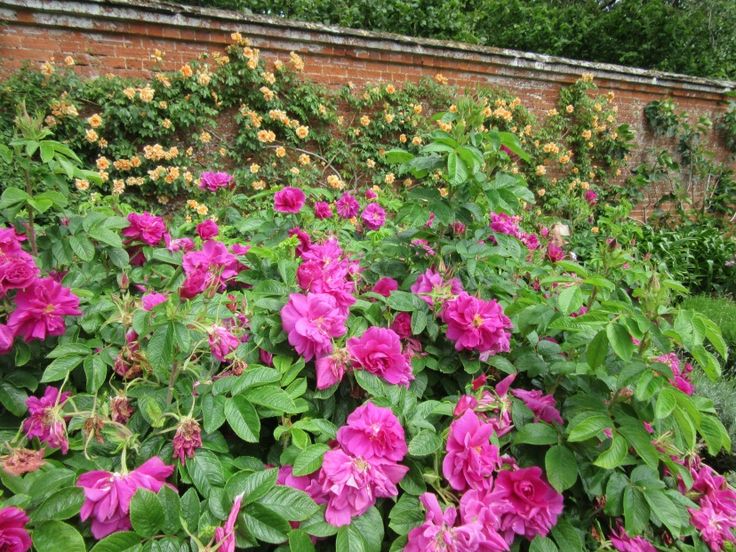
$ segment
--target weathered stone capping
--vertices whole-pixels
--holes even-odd
[[[218,50],[230,42],[230,33],[237,31],[251,39],[266,57],[285,57],[291,51],[297,51],[306,61],[306,74],[314,80],[332,86],[351,82],[357,85],[378,81],[406,82],[441,73],[453,84],[465,87],[488,85],[506,88],[516,93],[533,112],[541,114],[556,103],[560,87],[572,82],[583,73],[593,73],[602,92],[615,91],[621,119],[636,129],[642,148],[631,158],[634,165],[643,154],[644,123],[643,107],[652,100],[669,96],[693,116],[706,115],[713,117],[726,108],[726,92],[736,87],[736,83],[480,46],[335,27],[215,9],[186,6],[165,2],[140,0],[0,0],[0,79],[21,66],[25,61],[40,62],[53,58],[59,63],[69,54],[76,60],[78,72],[89,75],[115,74],[129,76],[147,76],[150,72],[150,54],[155,48],[166,52],[163,68],[176,69],[202,53]],[[727,158],[725,150],[714,142],[720,158]]]

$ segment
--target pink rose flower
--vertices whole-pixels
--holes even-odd
[[[214,357],[221,362],[224,362],[227,356],[231,353],[236,350],[240,343],[240,340],[236,337],[227,329],[221,326],[213,326],[210,331],[208,341],[211,352]]]
[[[531,251],[535,250],[539,248],[540,244],[539,240],[536,234],[530,233],[523,233],[520,237],[521,240],[527,248],[527,249]]]
[[[354,296],[356,284],[350,272],[350,263],[343,260],[334,260],[326,261],[309,260],[302,263],[297,270],[297,280],[301,289],[314,293],[324,293],[332,295],[340,308],[346,311],[356,300]]]
[[[235,498],[227,519],[223,527],[216,528],[214,535],[214,541],[217,546],[217,552],[235,552],[236,546],[235,526],[242,502],[243,494],[240,494]]]
[[[521,217],[509,215],[504,213],[494,213],[496,212],[490,214],[491,223],[490,224],[491,229],[495,232],[520,238],[521,234],[521,231],[518,225]]]
[[[184,464],[187,458],[192,458],[198,448],[202,447],[201,429],[197,421],[190,416],[181,420],[177,428],[173,441],[173,456],[179,459],[180,463]]]
[[[544,421],[550,423],[565,424],[556,406],[554,396],[548,394],[546,395],[538,390],[531,390],[513,389],[512,394],[523,401],[526,406],[534,413],[534,422]]]
[[[385,211],[378,203],[369,203],[364,209],[361,215],[361,217],[367,228],[371,230],[376,230],[380,228],[384,225],[386,217]]]
[[[598,196],[596,192],[592,190],[589,189],[585,191],[584,196],[585,201],[591,206],[594,206],[597,202],[597,198]]]
[[[307,295],[297,294],[291,294],[287,303],[281,310],[282,327],[287,334],[289,343],[308,361],[316,357],[331,353],[333,348],[332,339],[344,335],[346,331],[346,313],[339,308],[334,296],[324,293],[308,293]]]
[[[499,465],[499,449],[488,440],[493,432],[492,426],[482,422],[473,410],[466,410],[461,417],[453,421],[450,427],[446,448],[447,452],[443,462],[443,474],[452,488],[458,491],[463,491],[470,488],[484,489],[489,488],[492,483],[492,475]]]
[[[70,392],[63,392],[60,396],[58,388],[50,386],[44,390],[44,395],[40,398],[32,396],[26,399],[29,416],[23,423],[23,429],[29,439],[36,437],[42,442],[53,448],[59,448],[64,455],[68,452],[68,444],[66,424],[64,417],[61,413],[62,406],[69,396]]]
[[[4,254],[0,253],[0,297],[6,294],[8,290],[15,289],[24,289],[30,286],[36,279],[39,276],[40,272],[32,256],[20,250],[9,254]]]
[[[633,537],[628,534],[624,528],[624,527],[619,524],[616,529],[611,532],[610,539],[612,545],[618,552],[657,552],[654,546],[644,538],[640,536]]]
[[[5,507],[0,509],[0,550],[10,552],[26,552],[31,549],[32,541],[25,524],[29,523],[29,518],[22,509],[14,507]]]
[[[410,289],[414,293],[420,296],[420,298],[430,306],[435,305],[435,299],[445,299],[458,294],[463,291],[461,282],[456,277],[449,281],[445,281],[440,274],[430,268],[420,275]]]
[[[397,462],[401,461],[408,451],[403,428],[391,409],[383,407],[378,407],[370,402],[366,402],[351,413],[348,417],[345,425],[340,428],[337,433],[337,441],[345,451],[354,456],[358,456],[370,461],[376,458],[381,458]]]
[[[392,291],[398,290],[398,283],[395,279],[388,277],[383,277],[376,282],[371,291],[385,297],[389,297]]]
[[[459,351],[468,349],[475,350],[487,356],[510,351],[510,334],[509,330],[512,326],[510,319],[506,316],[498,302],[494,300],[486,301],[476,298],[462,291],[456,298],[445,303],[441,315],[442,320],[447,324],[447,338],[455,342],[455,349]]]
[[[295,236],[299,239],[299,244],[296,248],[296,255],[301,256],[309,250],[311,246],[311,239],[308,233],[297,227],[289,229],[288,234],[290,237]]]
[[[317,389],[326,389],[342,381],[346,370],[347,363],[349,356],[345,350],[339,350],[329,355],[323,356],[318,358],[315,363],[317,384],[316,385]]]
[[[360,209],[360,205],[356,199],[352,194],[346,192],[336,201],[336,211],[341,218],[348,219],[356,217]]]
[[[457,525],[458,517],[456,508],[450,507],[443,512],[435,495],[431,493],[425,493],[420,496],[420,500],[425,510],[425,521],[410,531],[407,536],[408,540],[403,552],[481,551],[483,538],[481,525],[475,521],[469,524]],[[498,550],[507,550],[507,546]],[[502,539],[503,546],[507,545]]]
[[[234,182],[233,176],[225,172],[203,172],[200,177],[199,188],[207,191],[214,192],[221,188],[226,188],[231,186]]]
[[[188,299],[211,288],[222,288],[226,282],[237,275],[240,268],[240,264],[236,256],[229,252],[225,245],[215,240],[207,240],[200,251],[191,251],[183,255],[182,265],[186,278],[179,291],[181,297]]]
[[[466,230],[466,225],[460,221],[454,221],[451,226],[452,228],[453,233],[455,236],[459,236],[464,234]]]
[[[219,232],[219,228],[217,224],[213,219],[207,219],[196,226],[196,231],[199,236],[203,240],[208,240],[217,236]]]
[[[144,310],[149,311],[156,307],[158,305],[167,301],[167,296],[157,292],[152,292],[142,296],[142,302]]]
[[[411,314],[406,312],[401,312],[397,314],[392,323],[391,328],[399,337],[403,338],[407,338],[412,335],[411,326]]]
[[[515,533],[532,541],[536,535],[546,536],[551,528],[556,524],[557,519],[563,510],[563,496],[553,489],[543,477],[541,467],[532,467],[501,471],[497,474],[494,488],[488,497],[489,502],[499,502],[499,532],[503,535],[507,542],[512,542]]]
[[[565,256],[564,250],[559,246],[553,242],[549,242],[547,247],[546,254],[547,258],[552,262],[557,262],[563,260]]]
[[[8,327],[15,336],[21,336],[27,343],[33,339],[43,340],[48,336],[58,336],[64,334],[66,329],[64,316],[77,316],[82,314],[79,308],[79,298],[68,289],[51,278],[36,279],[31,286],[18,292],[15,297],[15,309],[8,319]]]
[[[488,499],[489,492],[485,490],[472,489],[463,493],[460,502],[460,513],[462,522],[467,525],[473,525],[477,524],[480,528],[481,541],[478,552],[496,552],[509,550],[513,540],[507,541],[497,530],[499,522],[498,514],[499,506]]]
[[[712,552],[719,552],[723,550],[724,544],[726,542],[736,543],[736,536],[733,531],[736,527],[736,512],[733,507],[726,509],[706,496],[699,501],[699,508],[689,508],[690,518],[692,524],[698,531],[702,539],[710,548]]]
[[[406,358],[402,353],[400,339],[394,331],[386,328],[370,327],[358,338],[353,337],[347,340],[347,346],[354,367],[363,369],[395,385],[403,385],[407,387],[414,378],[409,364]]]
[[[164,242],[167,230],[163,219],[148,212],[141,213],[130,213],[127,218],[130,225],[121,232],[127,239],[127,243],[136,242],[140,242],[150,246],[154,246]]]
[[[187,252],[193,250],[195,246],[194,241],[190,238],[186,237],[185,238],[169,239],[167,245],[167,249],[172,252],[183,251]]]
[[[369,188],[365,190],[364,195],[365,199],[370,200],[376,199],[378,197],[377,194],[371,189]]]
[[[314,204],[314,212],[315,218],[322,220],[323,219],[327,219],[333,217],[332,209],[329,203],[323,201],[319,201]]]
[[[366,460],[360,457],[351,456],[341,450],[329,450],[324,456],[320,477],[322,491],[327,501],[325,516],[327,522],[336,527],[348,525],[352,518],[364,514],[375,502],[378,497],[390,498],[398,495],[397,483],[402,479],[408,470],[408,467],[381,459]]]
[[[15,336],[13,331],[5,324],[0,324],[0,354],[4,354],[12,350]]]
[[[20,242],[26,240],[25,236],[21,234],[17,234],[15,228],[11,227],[4,227],[0,227],[0,253],[7,255],[13,254],[21,251],[22,249]]]
[[[131,528],[129,516],[129,509],[130,503],[136,491],[141,488],[158,493],[168,477],[174,472],[174,466],[167,465],[158,457],[153,457],[138,468],[126,474],[112,473],[105,471],[91,471],[80,475],[76,485],[84,490],[85,500],[80,512],[80,517],[82,521],[92,518],[91,530],[95,539],[99,540],[114,532],[127,530]]]
[[[286,213],[298,213],[304,205],[306,197],[304,193],[301,189],[293,187],[286,187],[274,194],[274,209],[279,212]]]

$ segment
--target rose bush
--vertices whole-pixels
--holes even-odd
[[[77,156],[30,118],[19,118],[17,135],[2,152],[8,162],[28,169],[25,190],[8,186],[0,200],[4,226],[0,238],[2,322],[0,400],[4,410],[0,543],[12,550],[81,550],[335,550],[344,551],[415,550],[725,550],[735,541],[736,491],[708,465],[708,457],[732,446],[711,402],[690,392],[689,375],[696,368],[716,380],[727,351],[718,327],[703,315],[673,307],[670,299],[684,289],[610,236],[602,236],[588,266],[573,261],[564,245],[535,220],[534,195],[515,165],[534,163],[515,134],[490,123],[487,103],[476,97],[457,97],[449,110],[436,114],[435,130],[409,149],[387,148],[383,157],[393,176],[409,180],[405,186],[370,189],[359,186],[313,187],[290,180],[256,194],[228,173],[201,170],[200,187],[211,208],[198,224],[179,213],[164,217],[122,202],[120,196],[72,202],[54,186],[87,176]],[[285,125],[272,140],[306,132]],[[411,116],[430,126],[418,108]]]

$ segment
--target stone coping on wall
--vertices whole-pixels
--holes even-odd
[[[51,28],[68,28],[93,33],[145,34],[151,38],[219,43],[226,43],[230,32],[238,31],[252,39],[257,46],[260,41],[278,41],[280,47],[302,52],[369,59],[379,58],[391,63],[414,63],[421,66],[434,65],[430,60],[492,64],[494,77],[568,83],[584,73],[591,73],[599,80],[605,80],[609,88],[628,89],[642,87],[661,89],[661,94],[682,95],[721,95],[736,88],[736,83],[732,82],[552,56],[484,46],[345,28],[212,8],[206,8],[159,1],[135,0],[0,0],[0,22],[31,25]],[[24,19],[22,11],[30,12],[30,20]]]

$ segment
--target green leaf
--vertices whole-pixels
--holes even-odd
[[[214,396],[210,394],[206,394],[202,400],[203,426],[205,433],[212,433],[221,427],[226,420],[224,408],[225,406],[226,400],[224,396]]]
[[[543,445],[556,444],[558,441],[558,433],[551,425],[544,423],[528,423],[521,427],[514,436],[514,443],[521,444]]]
[[[274,512],[267,509],[259,504],[250,504],[244,510],[241,516],[247,530],[252,536],[264,542],[274,544],[279,544],[287,541],[287,535],[291,529],[288,521]]]
[[[545,466],[547,477],[551,485],[557,490],[561,492],[573,486],[577,479],[578,473],[577,462],[573,453],[567,448],[561,445],[556,445],[547,450],[545,457]]]
[[[227,497],[230,501],[234,500],[236,496],[242,494],[244,498],[244,504],[248,504],[256,501],[263,496],[276,485],[278,474],[278,470],[274,468],[254,472],[242,471],[235,474],[229,478],[225,487]]]
[[[578,530],[572,525],[568,519],[563,517],[557,521],[556,525],[551,529],[552,536],[560,550],[564,552],[583,552],[583,540]]]
[[[666,387],[660,391],[655,404],[654,414],[656,419],[664,419],[670,415],[677,405],[677,391],[670,387]]]
[[[194,488],[189,488],[181,498],[181,516],[180,520],[185,524],[187,529],[191,532],[196,532],[198,528],[198,523],[200,516],[200,501],[197,493]]]
[[[292,398],[284,390],[279,387],[271,385],[267,385],[249,389],[244,392],[244,395],[250,402],[276,411],[288,413],[296,413],[298,410]]]
[[[196,452],[194,457],[188,459],[186,463],[187,470],[197,490],[205,497],[209,495],[213,487],[222,487],[225,483],[222,465],[217,456],[212,452],[206,449],[200,448]]]
[[[405,312],[411,312],[417,310],[424,309],[426,305],[423,300],[416,295],[415,294],[399,290],[394,290],[386,300],[389,307],[395,310]]]
[[[532,542],[529,548],[529,552],[559,552],[557,547],[555,543],[549,538],[540,536],[536,536]]]
[[[224,413],[229,425],[238,436],[246,442],[255,443],[259,443],[260,425],[260,419],[254,406],[243,396],[238,396],[227,400],[225,403]]]
[[[0,403],[12,414],[18,417],[23,416],[27,410],[26,403],[28,395],[25,391],[14,386],[10,382],[4,381],[0,383]]]
[[[86,262],[90,261],[94,258],[95,252],[94,246],[90,240],[84,236],[69,236],[68,242],[73,252],[81,260]]]
[[[640,420],[633,418],[628,418],[625,420],[619,420],[620,425],[618,430],[634,448],[639,456],[644,460],[647,465],[653,469],[657,468],[659,461],[659,454],[654,446],[651,442],[651,437],[644,428]]]
[[[309,446],[304,450],[298,454],[293,464],[293,474],[296,476],[302,476],[310,474],[314,472],[320,468],[324,454],[331,448],[324,444],[318,443]]]
[[[666,526],[675,538],[678,538],[682,527],[679,522],[681,515],[681,508],[674,504],[672,500],[661,490],[647,490],[643,495],[650,508],[650,511],[656,514],[657,518]]]
[[[140,537],[135,533],[131,531],[114,533],[106,537],[93,546],[90,552],[124,552],[132,548],[141,541]]]
[[[130,504],[130,519],[132,527],[137,534],[143,537],[151,537],[157,534],[163,526],[165,519],[163,508],[156,494],[144,488],[139,488],[135,494]]]
[[[174,333],[173,324],[169,323],[158,327],[154,332],[146,348],[147,356],[155,374],[161,383],[167,382],[172,368],[174,353]]]
[[[103,385],[107,376],[107,366],[99,354],[89,357],[84,360],[84,368],[86,380],[86,388],[88,393],[93,394]]]
[[[609,417],[601,414],[587,414],[576,417],[570,424],[569,431],[568,442],[580,442],[591,438],[597,435],[604,429],[613,427],[613,423]]]
[[[410,161],[414,158],[413,154],[407,151],[399,149],[392,149],[385,152],[384,156],[387,163],[394,164],[401,164],[406,163]]]
[[[100,242],[115,248],[122,248],[123,246],[122,240],[118,234],[108,229],[101,225],[96,225],[91,228],[88,233],[90,237]]]
[[[315,548],[308,534],[302,530],[297,529],[290,532],[288,538],[290,552],[314,552]]]
[[[162,532],[168,535],[177,534],[181,528],[180,516],[181,518],[181,500],[177,492],[165,484],[158,494],[158,498],[164,513],[164,521],[162,525]]]
[[[377,510],[373,507],[362,516],[353,519],[350,525],[340,527],[337,534],[336,545],[336,552],[380,552],[384,534],[383,521]]]
[[[408,447],[409,454],[416,457],[427,456],[435,453],[443,444],[442,438],[433,431],[427,430],[422,430],[410,440]]]
[[[589,366],[595,369],[604,364],[608,353],[608,338],[606,330],[601,330],[593,339],[588,346],[586,353],[586,360]]]
[[[47,498],[32,514],[32,518],[35,523],[51,520],[66,520],[78,514],[84,501],[84,493],[82,489],[78,487],[67,487],[57,491]]]
[[[83,362],[86,357],[77,355],[71,355],[58,358],[52,361],[46,368],[42,377],[41,382],[46,383],[62,380],[81,363]]]
[[[625,438],[618,434],[614,434],[609,448],[601,453],[593,463],[595,465],[605,469],[612,469],[622,464],[626,457],[628,449],[628,444]]]
[[[703,345],[698,345],[692,348],[691,353],[696,360],[700,365],[707,376],[713,381],[717,381],[721,374],[721,367],[719,362],[712,353],[706,350]]]
[[[623,506],[626,531],[632,535],[636,535],[641,534],[648,524],[650,515],[649,508],[641,492],[634,488],[629,486],[624,489],[623,498]]]
[[[389,527],[399,535],[406,535],[412,529],[420,524],[424,521],[424,515],[419,502],[416,498],[406,494],[402,494],[396,504],[394,505],[389,514]]]
[[[280,485],[276,485],[259,498],[257,502],[285,519],[292,521],[303,521],[311,517],[318,509],[317,504],[303,491],[286,486]]]
[[[84,541],[80,533],[70,525],[61,521],[46,521],[38,526],[33,530],[32,538],[34,547],[37,552],[86,552],[86,547]]]
[[[24,191],[18,188],[10,187],[5,189],[5,190],[0,197],[0,209],[5,209],[17,207],[20,208],[27,200],[30,196]]]
[[[628,362],[631,359],[636,347],[632,341],[628,329],[622,324],[616,322],[612,322],[607,325],[606,330],[608,340],[617,356]]]
[[[576,285],[572,285],[563,289],[560,293],[557,299],[558,305],[563,314],[568,315],[577,311],[583,305],[584,297],[580,286]]]

